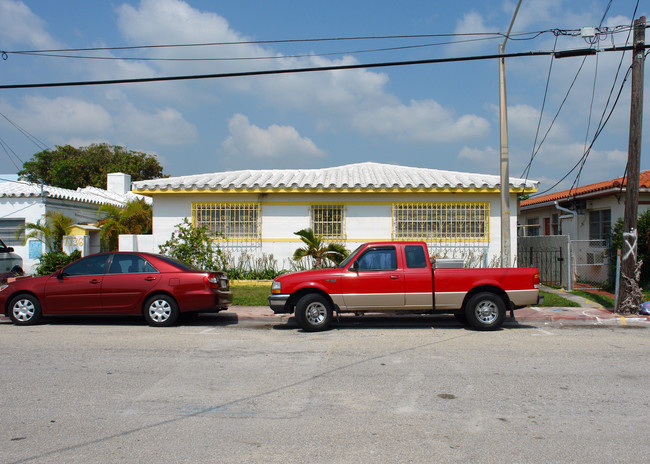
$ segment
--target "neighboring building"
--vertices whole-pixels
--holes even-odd
[[[572,189],[523,200],[520,205],[519,220],[519,236],[570,235],[572,240],[585,240],[609,242],[611,231],[614,225],[624,214],[626,179],[622,177],[615,179],[596,183]],[[640,174],[638,211],[640,215],[650,208],[650,171],[645,171]]]
[[[521,202],[519,216],[519,237],[567,235],[570,240],[572,276],[575,281],[599,284],[608,281],[609,265],[606,251],[610,244],[611,232],[616,222],[624,216],[626,188],[626,179],[622,177],[576,188],[532,198]],[[650,208],[650,170],[640,173],[638,213],[642,214]],[[540,245],[551,242],[539,241]]]
[[[16,238],[16,229],[28,223],[35,223],[42,218],[47,211],[59,211],[63,214],[74,219],[76,226],[70,234],[81,238],[75,241],[74,247],[85,245],[86,252],[99,252],[99,229],[88,225],[97,223],[100,206],[108,204],[123,206],[128,201],[139,197],[130,192],[130,175],[112,172],[108,177],[108,190],[91,187],[81,188],[74,190],[19,181],[0,182],[0,237],[5,244],[14,248],[16,253],[23,258],[22,268],[30,274],[38,263],[38,258],[46,251],[43,243],[32,238],[23,245],[22,241]]]
[[[303,170],[249,170],[185,176],[133,182],[133,192],[153,197],[153,244],[155,250],[170,238],[175,226],[188,216],[194,225],[207,225],[212,231],[221,235],[220,246],[235,258],[244,252],[258,257],[272,254],[281,267],[290,268],[290,258],[301,243],[294,232],[309,227],[329,241],[343,243],[350,251],[365,241],[397,239],[426,241],[433,252],[442,256],[463,257],[469,265],[485,265],[500,254],[500,176],[465,173],[390,165],[367,162],[331,168]],[[536,192],[537,181],[510,178],[511,211],[517,211],[517,195]],[[516,250],[516,214],[511,214],[512,253]]]

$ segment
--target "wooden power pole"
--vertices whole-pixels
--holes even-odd
[[[642,128],[645,38],[645,30],[646,20],[644,16],[634,21],[634,41],[631,88],[631,105],[626,188],[624,218],[624,224],[623,247],[621,255],[621,277],[619,296],[616,305],[617,311],[626,313],[631,312],[638,313],[641,297],[635,278],[635,272],[637,253],[637,242],[638,238],[637,229],[638,203]]]

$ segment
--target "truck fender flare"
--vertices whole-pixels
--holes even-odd
[[[467,292],[463,301],[462,309],[464,310],[469,300],[476,294],[482,292],[487,292],[492,293],[500,297],[503,301],[506,306],[506,308],[510,308],[511,304],[510,300],[506,292],[501,288],[497,286],[491,285],[481,285],[473,288]]]
[[[307,294],[318,294],[326,298],[330,304],[332,308],[336,311],[338,310],[338,306],[334,304],[333,300],[329,294],[323,290],[317,287],[304,287],[291,294],[287,303],[291,308],[295,308],[296,304],[300,298]]]

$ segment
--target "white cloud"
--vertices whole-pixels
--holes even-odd
[[[51,48],[61,45],[46,31],[46,23],[32,12],[22,1],[0,0],[0,41],[4,46],[9,45],[27,45],[38,49]]]
[[[326,155],[309,138],[301,137],[295,127],[287,126],[271,125],[266,129],[250,124],[248,118],[241,114],[235,114],[230,120],[228,125],[230,134],[222,144],[222,148],[225,153],[232,157],[242,156],[243,157],[281,159],[298,159],[320,157]]]
[[[372,137],[384,137],[413,142],[447,142],[485,135],[490,127],[486,120],[473,114],[455,116],[451,110],[445,109],[433,100],[412,101],[406,105],[387,91],[388,74],[365,70],[347,70],[301,74],[294,74],[221,80],[219,84],[233,91],[249,93],[260,97],[261,101],[276,108],[299,109],[317,118],[319,127],[332,131],[353,129]],[[120,29],[127,38],[137,43],[193,43],[246,41],[246,37],[232,29],[225,18],[211,12],[202,12],[179,0],[142,0],[136,8],[126,3],[117,9]],[[157,68],[166,70],[183,69],[184,74],[199,72],[207,66],[211,72],[222,72],[235,69],[241,71],[249,69],[292,68],[356,64],[357,60],[350,56],[334,60],[316,56],[275,61],[227,62],[164,64],[156,63]],[[213,57],[244,56],[255,58],[280,55],[272,50],[252,44],[210,47],[209,55]],[[206,56],[205,48],[182,49],[185,56]],[[179,53],[173,49],[158,49],[154,55],[170,57]]]
[[[130,104],[126,104],[116,115],[116,125],[118,130],[133,143],[139,143],[146,141],[162,145],[177,145],[191,143],[197,140],[198,134],[196,127],[185,120],[180,112],[172,108],[160,109],[150,113],[140,110]]]
[[[59,97],[51,99],[41,96],[29,96],[24,99],[22,107],[15,109],[11,112],[22,126],[28,128],[31,132],[66,137],[81,134],[89,136],[101,136],[112,130],[112,119],[108,111],[99,105],[75,98],[67,97]]]
[[[485,38],[489,36],[463,36],[456,38],[460,42],[452,44],[447,47],[447,51],[449,55],[460,56],[464,56],[473,54],[488,47],[496,49],[498,41],[486,40],[475,40]],[[457,23],[454,32],[456,34],[474,34],[478,32],[497,32],[499,28],[487,26],[482,15],[473,10],[464,15]]]
[[[377,107],[369,111],[357,112],[352,118],[352,124],[365,134],[370,135],[378,134],[392,137],[404,141],[429,142],[452,142],[486,135],[489,130],[489,122],[483,118],[475,115],[464,115],[456,118],[451,110],[446,109],[433,100],[425,100],[421,101],[411,101],[409,105],[396,104]]]

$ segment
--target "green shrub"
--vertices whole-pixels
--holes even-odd
[[[40,276],[44,275],[48,275],[65,266],[81,258],[81,253],[79,250],[75,250],[69,255],[63,252],[56,252],[52,251],[44,254],[39,258],[39,264],[36,269],[36,275]]]

